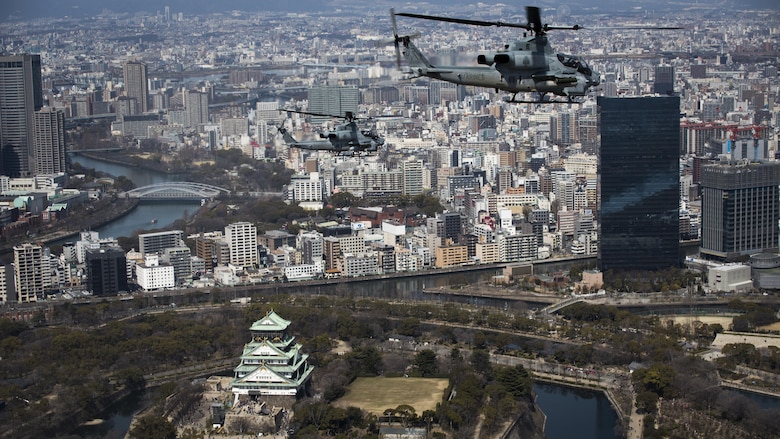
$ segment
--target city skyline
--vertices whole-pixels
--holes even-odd
[[[36,18],[86,17],[96,15],[106,10],[118,13],[131,13],[164,14],[167,6],[171,14],[180,12],[191,15],[213,14],[237,10],[250,12],[269,11],[267,12],[315,13],[319,12],[325,14],[359,12],[368,10],[383,11],[393,7],[399,10],[406,8],[417,11],[439,11],[443,8],[448,11],[478,11],[484,8],[507,4],[498,1],[488,2],[476,2],[465,0],[432,0],[422,3],[410,4],[401,2],[385,1],[368,4],[355,0],[303,0],[292,2],[276,2],[268,0],[232,0],[216,3],[205,0],[173,0],[165,2],[154,0],[142,0],[131,2],[115,0],[40,0],[33,2],[26,2],[19,0],[12,0],[4,8],[6,12],[0,16],[0,22]],[[606,0],[593,0],[586,3],[575,3],[559,1],[529,2],[509,7],[521,10],[526,6],[539,6],[551,11],[563,7],[572,14],[598,14],[608,12],[641,16],[650,12],[673,12],[679,9],[680,4],[671,0],[645,0],[617,3]],[[729,0],[718,3],[717,7],[722,10],[780,9],[780,5],[773,0]],[[691,6],[697,5],[701,9],[713,6],[692,2]]]

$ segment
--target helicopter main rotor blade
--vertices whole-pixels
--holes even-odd
[[[345,119],[348,117],[346,116],[342,116],[330,114],[311,112],[298,110],[284,109],[280,109],[277,111],[283,112],[281,111],[301,114],[315,116],[328,117]]]
[[[688,28],[683,27],[664,27],[642,26],[607,26],[605,27],[580,27],[580,29],[595,30],[684,30]]]
[[[470,25],[483,26],[509,27],[514,28],[520,28],[528,30],[533,30],[533,27],[527,24],[508,23],[499,21],[494,22],[477,20],[456,18],[439,16],[417,14],[411,13],[395,13],[394,16],[400,16],[438,21],[462,24]]]
[[[391,8],[390,10],[394,42],[396,58],[396,62],[398,70],[401,71],[401,57],[399,45],[399,38],[397,29],[396,16],[394,9],[395,8]]]

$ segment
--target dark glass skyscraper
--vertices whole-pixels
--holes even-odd
[[[119,247],[112,247],[114,248],[87,250],[86,255],[87,288],[95,295],[115,295],[121,292],[128,291],[128,286],[126,256],[125,252]]]
[[[653,85],[653,92],[659,94],[673,95],[674,91],[675,75],[674,67],[669,65],[660,65],[655,67],[655,77]]]
[[[147,68],[146,62],[130,61],[124,65],[124,80],[125,92],[127,97],[136,100],[135,114],[140,114],[149,110],[148,100],[149,101],[148,93]]]
[[[701,167],[702,207],[702,235],[701,254],[717,258],[730,259],[745,255],[767,252],[776,252],[778,248],[778,222],[780,218],[780,163],[774,162],[736,163],[722,162]]]
[[[654,97],[598,98],[601,139],[599,169],[601,193],[600,214],[601,226],[599,264],[601,270],[654,270],[680,266],[679,236],[679,96]]]
[[[43,102],[40,55],[21,54],[15,55],[0,56],[0,175],[7,175],[13,177],[31,176],[34,170],[35,156],[33,146],[33,118],[34,112],[42,108]]]

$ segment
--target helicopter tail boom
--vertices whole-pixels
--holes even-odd
[[[278,132],[282,134],[283,136],[283,140],[287,143],[298,143],[298,141],[284,128],[279,128]]]
[[[427,69],[433,69],[434,67],[428,60],[413,43],[409,40],[404,40],[404,46],[402,52],[407,62],[409,67],[413,69],[423,67]]]

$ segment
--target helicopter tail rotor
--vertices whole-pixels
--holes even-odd
[[[396,58],[397,68],[401,71],[401,57],[399,45],[399,38],[397,28],[396,18],[394,8],[390,9],[394,43]]]
[[[396,15],[403,15],[401,14],[396,14],[392,8],[390,9],[393,34],[393,39],[379,40],[374,41],[374,47],[381,47],[389,44],[393,44],[395,48],[396,62],[398,69],[401,70],[401,54],[402,56],[401,45],[407,47],[412,39],[419,38],[421,35],[418,31],[413,34],[405,35],[399,35],[397,30]]]

